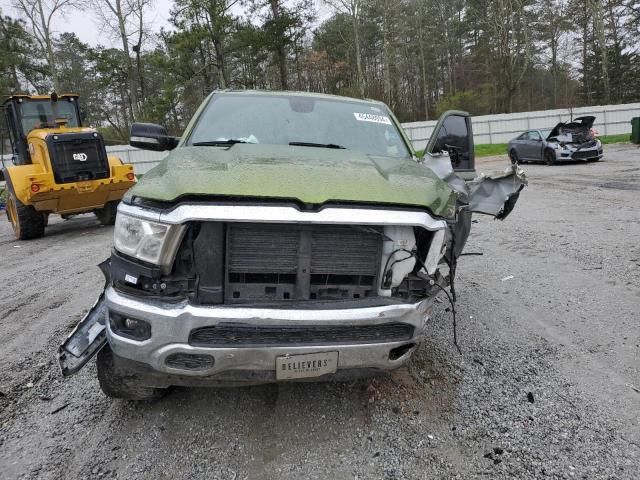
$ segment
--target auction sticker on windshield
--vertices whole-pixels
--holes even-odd
[[[367,113],[354,112],[355,118],[359,121],[378,123],[382,124],[391,125],[392,123],[389,117],[383,115],[379,115]]]
[[[276,379],[281,380],[302,378],[315,377],[336,372],[338,361],[338,352],[326,352],[309,354],[281,356],[276,358]]]

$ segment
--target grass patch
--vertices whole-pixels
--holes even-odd
[[[598,137],[602,144],[624,143],[630,141],[630,133],[624,133],[626,134],[606,135]]]
[[[498,144],[485,144],[475,145],[475,153],[476,157],[492,156],[506,154],[507,152],[507,143],[500,143]]]
[[[475,145],[475,153],[476,157],[480,157],[497,155],[506,154],[507,144],[484,144],[480,145]],[[415,152],[418,157],[422,157],[424,153],[424,150],[419,150]]]

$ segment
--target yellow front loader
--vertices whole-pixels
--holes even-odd
[[[79,213],[94,212],[101,224],[114,224],[117,204],[126,192],[136,181],[132,165],[123,163],[119,158],[107,154],[102,136],[94,129],[82,126],[77,95],[52,95],[11,95],[3,104],[10,139],[12,156],[9,166],[5,160],[0,178],[6,180],[6,212],[17,239],[23,240],[42,237],[50,214],[55,213],[65,216]]]

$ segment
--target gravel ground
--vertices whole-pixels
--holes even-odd
[[[440,302],[425,340],[408,366],[379,379],[347,383],[287,384],[231,389],[176,389],[155,404],[107,400],[99,391],[93,363],[79,374],[66,380],[60,376],[55,358],[57,347],[98,295],[102,281],[96,265],[108,255],[113,229],[100,227],[90,215],[65,221],[53,220],[45,239],[16,243],[5,220],[0,225],[0,479],[120,478],[133,479],[475,479],[536,479],[540,478],[637,479],[640,471],[640,270],[639,149],[628,145],[607,148],[605,161],[595,164],[525,165],[530,181],[511,217],[502,223],[479,217],[466,250],[484,255],[461,257],[457,284],[461,357],[453,346],[450,314]],[[505,158],[482,159],[482,170],[505,166]]]

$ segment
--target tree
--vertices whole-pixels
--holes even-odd
[[[93,0],[95,4],[97,13],[104,26],[119,38],[122,46],[124,65],[126,73],[128,86],[127,93],[128,100],[123,107],[126,112],[127,123],[141,117],[141,100],[140,95],[144,93],[142,76],[136,74],[141,70],[139,62],[139,54],[145,34],[144,20],[145,12],[151,8],[153,0]],[[133,61],[129,51],[137,52],[138,68],[134,69]],[[137,43],[131,48],[132,38],[136,39]]]
[[[490,7],[490,31],[491,39],[494,44],[493,52],[497,68],[495,79],[500,93],[498,110],[509,113],[513,111],[513,99],[525,75],[529,70],[534,51],[530,34],[531,18],[531,12],[526,9],[527,5],[526,0],[495,0]]]
[[[361,4],[361,0],[324,0],[329,5],[337,12],[341,14],[346,15],[350,18],[355,52],[354,51],[356,66],[356,81],[358,88],[358,93],[361,98],[365,98],[365,81],[362,63],[362,59],[360,39]]]
[[[194,38],[198,36],[198,41],[206,43],[197,47],[201,49],[199,53],[203,62],[215,66],[218,78],[216,83],[219,88],[229,87],[230,81],[227,52],[228,37],[232,32],[235,26],[235,20],[231,13],[232,8],[237,5],[238,0],[177,0],[173,13],[175,25],[186,32],[191,32]]]
[[[595,43],[601,56],[600,63],[603,86],[603,99],[604,103],[609,103],[611,94],[610,89],[608,66],[608,51],[606,41],[605,27],[603,22],[604,12],[602,0],[588,0],[588,6],[592,16]]]
[[[59,74],[54,53],[54,34],[52,23],[56,17],[63,16],[66,11],[76,5],[76,0],[15,0],[14,5],[16,9],[26,16],[35,39],[46,59],[51,80],[54,89],[59,91],[59,83],[58,78]]]
[[[551,89],[552,103],[554,105],[558,104],[559,79],[562,67],[560,56],[561,42],[571,28],[573,23],[568,13],[568,6],[564,0],[542,0],[540,4],[538,21],[536,23],[537,40],[541,42],[546,48],[544,49],[548,54],[549,70],[551,74],[553,84]]]
[[[262,22],[261,28],[263,35],[259,38],[264,42],[264,46],[274,55],[274,62],[277,66],[278,87],[287,91],[289,84],[289,73],[288,64],[289,49],[295,47],[296,43],[304,34],[314,17],[313,5],[311,0],[301,0],[285,5],[284,0],[256,0],[252,8]]]
[[[38,57],[33,53],[34,41],[26,29],[23,21],[2,15],[0,10],[0,95],[2,96],[17,92],[28,90],[30,86],[37,89],[45,80],[46,71],[38,62]]]

